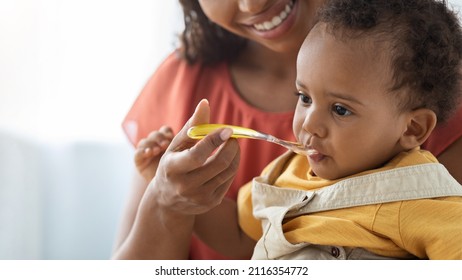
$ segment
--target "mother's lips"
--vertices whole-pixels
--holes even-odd
[[[271,20],[265,21],[261,23],[252,24],[254,28],[260,31],[267,31],[275,28],[278,26],[285,20],[292,10],[293,2],[289,2],[279,14],[274,16]]]

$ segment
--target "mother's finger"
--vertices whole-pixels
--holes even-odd
[[[220,151],[223,149],[216,150],[221,146],[227,141],[228,141],[232,133],[232,129],[227,128],[223,129],[219,129],[211,133],[202,139],[189,149],[175,152],[169,152],[168,157],[170,162],[171,170],[175,172],[179,172],[188,173],[194,170],[199,169],[207,163],[213,154],[214,158],[220,156],[222,161],[227,161],[227,157],[232,157],[232,155],[228,155],[228,153],[233,153],[233,151],[228,151],[233,149],[235,154],[239,150],[237,143],[235,143],[225,149],[225,152]],[[215,172],[210,172],[209,176],[214,176]],[[232,142],[236,142],[236,140],[231,138]],[[219,161],[220,159],[215,160]]]
[[[191,117],[186,123],[180,131],[173,139],[170,145],[168,150],[173,151],[181,151],[188,148],[192,147],[197,141],[192,139],[187,136],[187,132],[190,127],[200,124],[209,123],[210,115],[210,109],[208,101],[206,99],[202,99],[196,107],[195,111]]]
[[[240,157],[240,151],[238,141],[235,139],[228,139],[225,143],[220,146],[213,154],[210,154],[206,157],[203,155],[200,159],[201,166],[196,168],[193,173],[189,175],[191,179],[195,179],[195,177],[201,178],[204,183],[215,178],[216,179],[220,180],[220,174],[226,171],[232,173],[234,176],[238,168]],[[192,152],[196,152],[200,155],[202,146],[198,145],[190,149]],[[214,145],[217,145],[218,143],[208,145],[210,146],[203,149],[212,149]],[[230,135],[233,131],[229,131]]]

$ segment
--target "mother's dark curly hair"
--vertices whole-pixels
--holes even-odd
[[[462,93],[461,88],[462,31],[458,17],[455,12],[449,9],[446,1],[427,0],[330,0],[319,13],[319,20],[326,23],[331,33],[342,38],[370,38],[380,46],[387,45],[386,51],[391,51],[391,65],[393,73],[393,83],[390,89],[392,93],[399,89],[404,89],[407,94],[401,105],[403,109],[429,108],[435,112],[439,122],[443,122],[456,109]]]
[[[212,64],[223,61],[231,61],[236,57],[245,46],[246,40],[222,28],[209,20],[202,10],[197,0],[180,0],[184,15],[184,20],[185,28],[180,38],[181,42],[180,50],[184,58],[190,63],[194,63],[198,61],[205,64]]]

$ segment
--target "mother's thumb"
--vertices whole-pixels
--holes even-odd
[[[173,140],[170,146],[170,150],[181,150],[193,146],[196,141],[191,139],[187,136],[187,132],[190,127],[200,124],[204,124],[209,123],[210,115],[210,110],[209,103],[207,99],[202,99],[198,104],[193,114]]]

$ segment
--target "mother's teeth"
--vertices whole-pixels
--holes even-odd
[[[272,20],[272,24],[276,26],[280,24],[282,21],[283,20],[279,17],[275,16]]]
[[[253,25],[257,30],[262,31],[267,31],[272,29],[280,25],[287,17],[290,12],[291,12],[293,3],[291,2],[292,3],[286,5],[284,10],[278,15],[273,17],[270,21],[266,21],[262,23]]]

